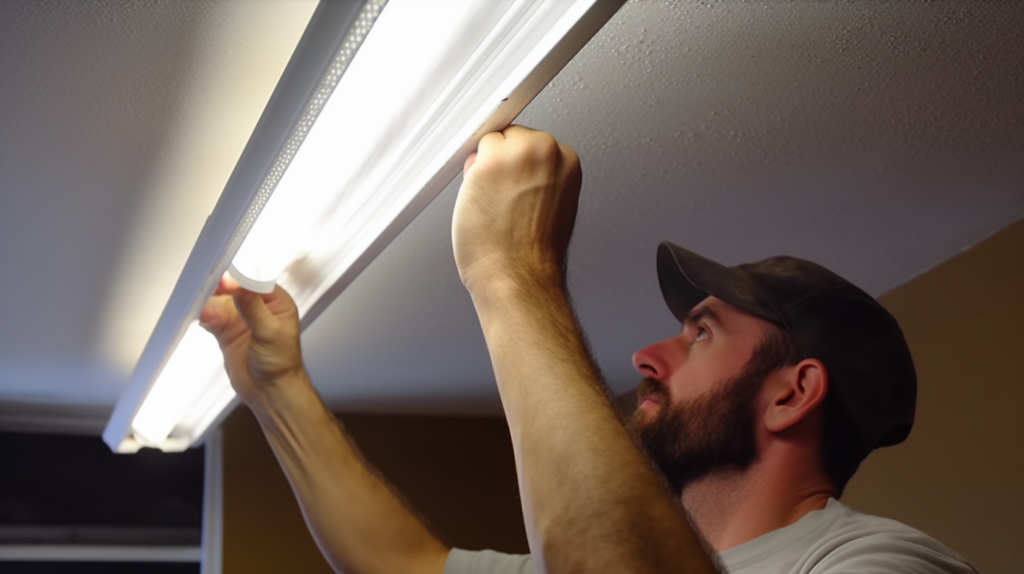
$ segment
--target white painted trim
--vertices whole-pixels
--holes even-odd
[[[222,574],[223,514],[223,436],[219,428],[209,434],[205,442],[205,454],[204,477],[201,574]]]
[[[132,546],[107,546],[39,545],[0,545],[0,561],[66,562],[70,561],[79,562],[201,562],[201,548],[196,546],[174,547]]]
[[[81,435],[96,435],[102,432],[110,413],[110,408],[90,405],[41,404],[17,402],[0,402],[0,431],[12,432]]]

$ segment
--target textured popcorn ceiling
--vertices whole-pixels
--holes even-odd
[[[523,114],[519,122],[549,131],[578,150],[585,170],[584,194],[569,268],[574,297],[599,361],[617,392],[636,382],[628,359],[633,351],[678,329],[660,300],[654,270],[654,246],[666,238],[730,264],[786,252],[820,261],[878,295],[1024,216],[1024,5],[1018,2],[637,2],[629,3]],[[213,204],[311,11],[312,4],[256,2],[0,2],[0,313],[0,423],[14,411],[52,413],[54,426],[75,410],[102,413],[112,407]],[[305,335],[306,360],[318,386],[335,409],[407,412],[497,412],[499,406],[479,326],[452,262],[449,232],[457,180],[336,302]]]

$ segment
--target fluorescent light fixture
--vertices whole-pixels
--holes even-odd
[[[305,329],[456,175],[483,134],[506,127],[625,1],[615,0],[394,0],[350,4],[322,1],[197,243],[126,390],[104,432],[105,442],[117,452],[131,452],[143,445],[178,451],[199,441],[228,412],[235,398],[219,360],[216,342],[194,323],[196,316],[225,270],[250,289],[267,292],[278,282],[294,296]]]
[[[189,325],[184,336],[160,374],[160,378],[171,383],[154,385],[132,422],[134,433],[147,443],[157,444],[167,438],[176,424],[195,403],[195,398],[217,378],[221,370],[222,356],[217,345],[211,341],[211,337],[196,321]]]

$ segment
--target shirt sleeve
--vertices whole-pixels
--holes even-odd
[[[939,544],[888,536],[882,534],[865,537],[855,542],[848,543],[831,552],[811,570],[809,574],[860,574],[869,572],[873,574],[978,574],[976,570],[962,558]]]
[[[449,553],[443,574],[535,574],[531,555],[507,554],[488,550],[478,551],[469,551],[456,548],[452,548]]]

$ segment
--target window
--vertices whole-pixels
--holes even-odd
[[[219,437],[214,437],[206,447],[173,454],[145,449],[134,455],[113,454],[99,437],[11,433],[0,433],[0,458],[4,466],[0,478],[0,570],[6,573],[43,574],[57,571],[62,574],[117,573],[216,574],[219,570],[220,530]]]

